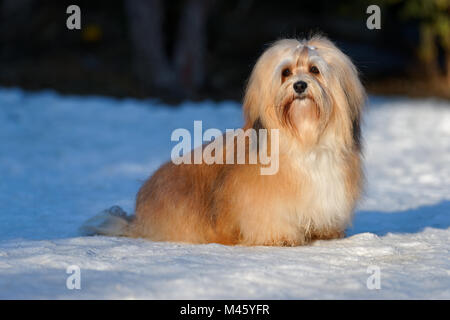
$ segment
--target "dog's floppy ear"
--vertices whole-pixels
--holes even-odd
[[[358,73],[355,66],[351,62],[349,58],[348,60],[350,64],[348,70],[344,73],[346,73],[341,82],[342,88],[344,90],[350,111],[351,113],[352,119],[356,119],[360,117],[360,114],[365,103],[366,98],[366,94],[364,88],[361,83],[359,79]]]
[[[325,50],[327,54],[337,67],[339,78],[337,81],[341,87],[348,106],[348,110],[352,125],[353,139],[358,149],[360,145],[360,129],[361,113],[366,101],[366,94],[363,86],[360,81],[357,69],[348,56],[335,46],[335,44],[327,38],[320,35],[315,35],[308,41],[313,45]]]
[[[252,127],[255,131],[259,132],[260,129],[265,129],[265,128],[262,122],[260,117],[258,117],[253,123]]]
[[[243,102],[243,108],[245,124],[245,127],[250,128],[263,111],[265,107],[264,103],[267,102],[270,95],[268,88],[268,83],[271,83],[270,79],[271,77],[271,71],[273,67],[270,63],[273,63],[274,46],[276,43],[268,48],[259,58],[255,64],[252,71],[246,87],[246,90]]]
[[[345,94],[349,109],[348,111],[352,124],[352,135],[354,146],[358,149],[356,150],[361,150],[361,113],[366,101],[366,94],[364,88],[359,79],[358,73],[355,66],[351,62],[348,58],[349,64],[349,70],[346,70],[346,73],[341,82],[342,88]]]
[[[243,105],[243,109],[245,125],[246,128],[252,127],[258,116],[258,110],[259,98],[257,92],[256,86],[253,74],[252,75],[249,80],[244,98]]]
[[[362,147],[361,136],[361,126],[360,121],[361,123],[361,118],[359,114],[357,117],[358,118],[353,119],[352,124],[352,135],[353,141],[355,148],[359,151],[361,151]]]
[[[256,151],[259,152],[260,146],[260,129],[266,129],[264,126],[260,117],[257,117],[253,122],[252,127],[256,132],[257,141],[256,142]]]
[[[265,84],[261,82],[264,77],[264,61],[265,52],[258,60],[253,69],[247,84],[244,98],[243,103],[243,109],[245,124],[245,128],[250,128],[260,115],[261,112],[264,107],[262,104],[265,99],[267,93],[265,89]]]

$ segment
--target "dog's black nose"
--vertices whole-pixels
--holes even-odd
[[[307,87],[307,83],[304,81],[297,81],[299,82],[295,82],[293,85],[294,90],[299,94],[303,93]]]

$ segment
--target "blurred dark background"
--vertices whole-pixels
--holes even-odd
[[[96,94],[116,96],[157,97],[169,102],[177,102],[183,99],[241,99],[246,81],[257,58],[268,44],[282,37],[304,37],[316,31],[329,37],[346,53],[351,57],[361,72],[363,81],[370,93],[416,96],[436,96],[450,99],[450,0],[412,0],[334,1],[314,0],[310,1],[202,0],[116,0],[81,1],[47,0],[0,0],[0,86],[17,86],[30,90],[51,88],[63,93],[78,94]],[[370,30],[365,26],[368,15],[365,8],[376,3],[381,9],[381,30]],[[81,9],[81,30],[70,30],[66,27],[67,7],[76,3]]]

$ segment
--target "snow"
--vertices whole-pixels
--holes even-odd
[[[243,123],[239,104],[231,101],[194,103],[186,102],[177,107],[166,106],[155,100],[114,99],[103,97],[62,96],[50,91],[30,93],[17,89],[0,89],[0,299],[7,299],[265,299],[418,299],[450,299],[450,102],[434,99],[413,100],[401,97],[391,98],[371,96],[364,122],[366,190],[346,239],[317,242],[310,246],[292,248],[227,246],[215,244],[199,245],[153,242],[141,239],[105,237],[81,237],[77,230],[84,221],[104,209],[116,204],[132,213],[135,195],[141,183],[163,162],[169,159],[171,148],[177,143],[170,141],[171,132],[177,128],[193,129],[193,120],[203,120],[203,128],[237,128]],[[67,266],[78,265],[81,271],[81,290],[66,288]],[[368,289],[367,279],[377,275],[375,270],[379,270],[380,289]]]

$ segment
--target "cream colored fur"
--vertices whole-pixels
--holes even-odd
[[[315,37],[305,40],[287,39],[276,42],[265,51],[256,64],[249,80],[243,105],[245,121],[244,129],[260,126],[279,130],[279,171],[273,175],[260,175],[261,164],[194,165],[166,163],[143,185],[138,194],[136,204],[136,217],[129,226],[128,236],[146,238],[158,241],[168,241],[256,245],[301,245],[317,239],[329,239],[341,237],[351,220],[353,211],[362,187],[361,157],[359,127],[361,114],[365,99],[365,93],[353,63],[334,44],[324,37]],[[299,81],[304,81],[309,85],[303,94],[296,93],[292,85]],[[318,69],[320,73],[313,73],[312,65]],[[247,153],[254,151],[247,147]]]

